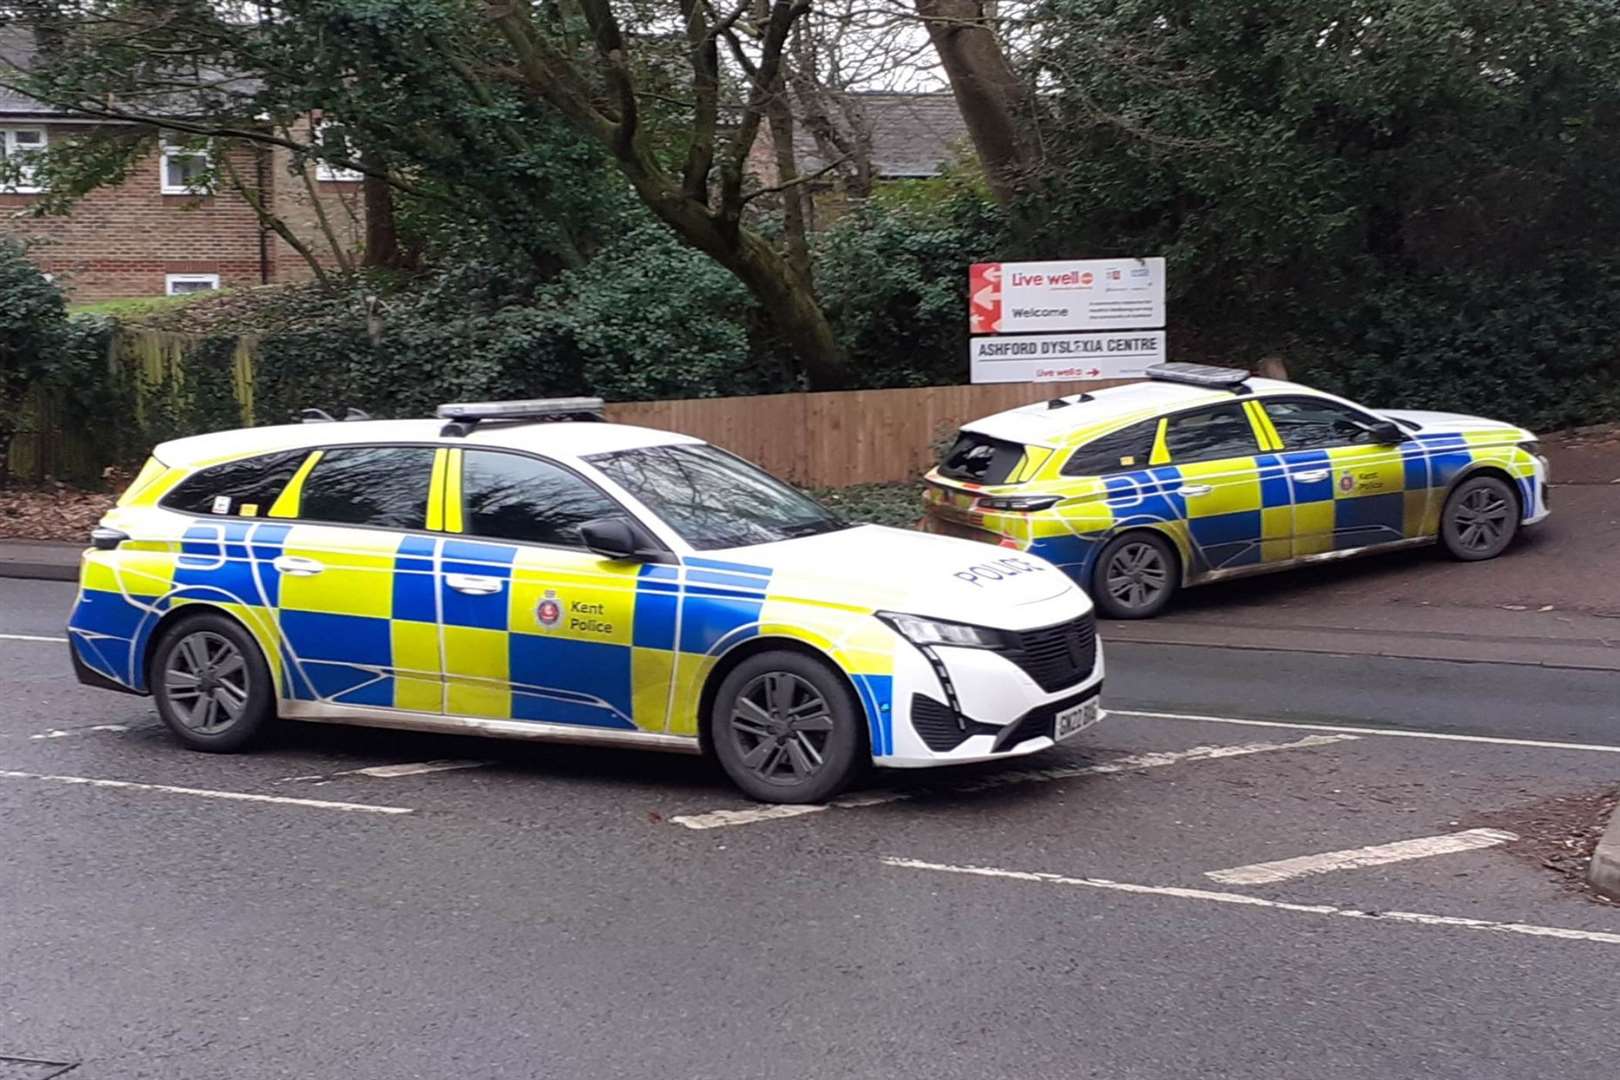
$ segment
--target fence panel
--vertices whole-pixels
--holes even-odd
[[[799,485],[825,487],[915,479],[934,463],[936,446],[964,422],[1017,406],[1114,384],[1114,382],[968,385],[609,404],[610,420],[690,434],[724,447]],[[126,329],[114,339],[107,363],[124,377],[130,398],[129,435],[161,438],[200,422],[191,407],[204,396],[217,407],[209,410],[210,421],[228,427],[234,414],[253,422],[254,360],[259,340],[244,334],[226,358],[216,351],[210,365],[228,364],[205,384],[186,366],[202,339],[180,334]],[[9,472],[16,479],[33,482],[48,476],[92,479],[110,462],[95,461],[97,449],[88,432],[67,429],[59,400],[39,391],[31,395],[10,455]]]

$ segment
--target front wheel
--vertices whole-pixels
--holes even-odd
[[[1446,500],[1440,523],[1440,539],[1447,553],[1453,558],[1464,561],[1477,561],[1492,558],[1502,553],[1512,541],[1518,529],[1519,516],[1516,496],[1508,484],[1493,476],[1476,476],[1458,485]]]
[[[1179,561],[1170,543],[1157,533],[1138,531],[1115,537],[1100,552],[1093,572],[1092,599],[1104,615],[1118,619],[1137,619],[1153,617],[1167,606],[1177,590]]]
[[[847,787],[866,760],[865,724],[858,705],[842,678],[823,662],[795,651],[773,650],[747,658],[728,674],[718,690],[710,720],[711,744],[722,767],[735,784],[752,798],[772,803],[811,803],[824,801]]]
[[[260,735],[275,715],[275,692],[270,672],[256,641],[237,622],[220,614],[202,613],[185,618],[166,632],[154,652],[149,681],[160,717],[179,740],[192,749],[221,753],[240,750]]]

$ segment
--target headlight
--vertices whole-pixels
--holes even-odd
[[[1061,501],[1061,496],[1053,495],[1025,495],[1021,496],[981,496],[976,503],[976,508],[980,510],[1006,512],[1034,512],[1047,509]]]
[[[1535,439],[1530,439],[1518,442],[1518,448],[1537,456],[1541,456],[1541,451],[1539,441]]]
[[[925,618],[901,613],[879,612],[877,616],[909,641],[919,646],[940,645],[981,648],[998,648],[1004,644],[1004,637],[1001,631],[967,624]]]

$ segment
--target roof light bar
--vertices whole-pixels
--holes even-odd
[[[437,417],[450,421],[443,430],[443,435],[466,435],[479,423],[485,421],[600,420],[605,419],[605,407],[602,399],[593,396],[509,401],[453,403],[441,404],[436,411]]]
[[[1152,380],[1217,389],[1224,389],[1239,393],[1247,392],[1246,381],[1253,374],[1248,370],[1185,362],[1172,362],[1152,365],[1145,369],[1145,374]]]

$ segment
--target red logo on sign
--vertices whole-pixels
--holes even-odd
[[[555,599],[549,599],[542,600],[537,609],[537,619],[541,625],[548,627],[554,626],[560,621],[561,613],[561,607]]]
[[[972,264],[970,271],[970,332],[974,334],[989,334],[999,332],[1002,313],[1001,290],[1002,266],[998,263]]]
[[[1080,284],[1084,287],[1090,287],[1094,282],[1094,276],[1090,271],[1084,272],[1080,275]]]

